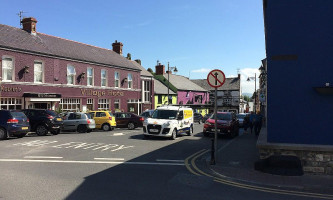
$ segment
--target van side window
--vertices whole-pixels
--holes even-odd
[[[183,119],[184,117],[183,111],[180,111],[178,115],[178,119]]]

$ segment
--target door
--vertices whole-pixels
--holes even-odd
[[[105,117],[106,119],[106,113],[104,112],[96,112],[96,116],[94,117],[96,125],[97,128],[101,128],[102,124],[106,121]]]
[[[77,130],[77,127],[79,123],[81,116],[80,114],[76,113],[70,113],[67,118],[64,122],[63,129],[66,130]]]

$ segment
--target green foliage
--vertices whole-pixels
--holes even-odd
[[[250,100],[251,100],[249,96],[245,95],[244,94],[243,98],[245,101],[250,102]]]
[[[59,114],[63,112],[60,106],[56,108],[55,111],[55,112]]]
[[[148,68],[147,71],[154,75],[155,75],[155,74],[151,68]]]

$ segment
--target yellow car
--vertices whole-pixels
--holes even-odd
[[[116,123],[115,118],[111,112],[112,111],[89,111],[88,113],[92,115],[93,119],[95,120],[96,126],[97,129],[101,129],[105,131],[109,131],[114,129],[116,127]]]

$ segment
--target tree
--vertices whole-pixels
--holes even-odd
[[[250,97],[246,95],[244,95],[243,98],[245,101],[250,102]]]
[[[149,68],[146,70],[152,74],[154,74],[153,70],[150,68]]]

